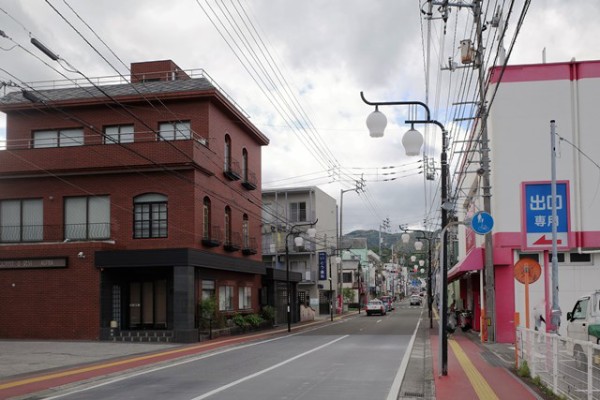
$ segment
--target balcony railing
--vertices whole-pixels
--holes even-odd
[[[202,244],[208,247],[215,247],[221,245],[222,241],[222,233],[220,227],[214,225],[210,228],[210,232],[205,232],[203,237],[202,240]]]
[[[110,223],[92,223],[88,224],[45,225],[0,226],[0,243],[28,243],[42,242],[75,241],[106,240],[111,238],[111,227]]]
[[[225,164],[224,169],[224,175],[230,180],[240,180],[241,178],[241,170],[239,162],[233,159],[232,159],[227,163]]]
[[[245,237],[242,249],[242,253],[245,255],[252,255],[257,254],[257,243],[256,238],[252,237]]]
[[[22,226],[4,226],[0,227],[0,240],[2,243],[21,242],[38,242],[43,241],[44,229],[43,225],[26,225]]]
[[[246,175],[243,180],[242,182],[242,186],[247,189],[250,190],[255,190],[257,187],[257,179],[255,173],[254,173],[250,171],[246,171]]]
[[[225,240],[224,245],[224,249],[231,252],[240,250],[242,248],[242,244],[241,235],[239,232],[231,232],[230,237],[226,237]]]
[[[64,233],[65,240],[101,240],[110,238],[110,223],[92,223],[88,224],[65,224],[65,235]]]

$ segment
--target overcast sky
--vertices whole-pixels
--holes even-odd
[[[72,67],[89,77],[116,75],[127,75],[130,62],[170,59],[184,69],[203,68],[249,115],[252,122],[270,138],[270,145],[263,148],[263,184],[264,188],[317,185],[340,202],[340,190],[353,189],[356,180],[364,179],[364,191],[344,193],[344,233],[356,229],[378,229],[384,219],[389,218],[391,232],[397,232],[399,224],[422,228],[425,218],[437,218],[439,173],[435,181],[424,181],[421,157],[406,157],[400,139],[408,127],[403,124],[410,110],[406,107],[381,107],[389,122],[384,138],[370,139],[364,121],[373,108],[361,102],[360,91],[371,101],[415,100],[428,102],[434,118],[459,132],[469,127],[453,125],[451,103],[458,99],[473,100],[468,92],[459,94],[465,69],[445,70],[450,56],[459,61],[458,40],[475,37],[471,8],[451,9],[445,27],[435,6],[431,26],[431,43],[427,41],[428,24],[420,10],[424,0],[227,0],[223,1],[185,0],[22,1],[0,0],[0,28],[8,38],[0,38],[0,81],[26,82],[59,79],[79,77],[66,69]],[[510,1],[483,2],[486,13],[486,56],[494,59],[498,30],[491,22],[496,4],[500,4],[508,23],[504,44],[506,48],[517,38],[508,64],[542,63],[544,53],[547,62],[598,59],[600,1],[534,0],[518,30],[518,22],[525,0],[515,1],[509,18]],[[426,132],[426,152],[438,162],[440,138],[434,127],[415,127]],[[30,36],[38,39],[64,60],[59,64],[45,57],[29,43]],[[429,79],[425,78],[428,43],[430,47]],[[0,113],[0,135],[5,135],[6,121]]]

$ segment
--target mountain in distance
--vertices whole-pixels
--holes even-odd
[[[379,248],[379,244],[380,232],[377,230],[356,230],[351,232],[344,235],[345,238],[367,238],[367,247],[373,251],[378,252]],[[401,236],[403,232],[399,233],[393,233],[381,232],[382,244],[382,248],[389,248],[393,245],[401,244]]]

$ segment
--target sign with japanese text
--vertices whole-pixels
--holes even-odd
[[[325,252],[319,252],[318,254],[319,270],[319,280],[326,280],[327,278],[327,253]]]
[[[547,250],[552,248],[552,228],[555,223],[557,234],[557,247],[563,249],[570,249],[570,216],[569,185],[568,181],[560,181],[556,183],[556,221],[552,216],[552,207],[553,203],[552,199],[550,182],[522,182],[522,244],[524,249],[531,250]]]

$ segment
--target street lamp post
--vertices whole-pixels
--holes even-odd
[[[427,278],[427,282],[428,314],[430,322],[430,329],[433,328],[433,319],[432,306],[433,302],[432,283],[432,255],[431,238],[427,236],[425,232],[421,230],[409,230],[411,231],[420,233],[424,237],[417,237],[414,243],[415,249],[421,252],[423,244],[420,240],[427,240],[428,246],[428,261]],[[405,230],[401,237],[403,243],[407,244],[410,240],[410,235],[406,232],[410,229],[406,229],[401,226],[399,227]]]
[[[313,222],[304,223],[293,225],[290,230],[285,239],[286,264],[287,304],[287,318],[288,332],[291,332],[291,295],[290,274],[289,251],[289,236],[296,233],[301,233],[299,232],[294,232],[295,228],[303,226],[312,226],[306,232],[310,238],[314,238],[316,235],[316,229],[312,228],[318,221],[318,219]],[[294,239],[294,241],[296,246],[298,247],[303,245],[303,238],[299,236]]]
[[[378,110],[378,106],[397,105],[419,106],[424,109],[426,118],[423,120],[407,120],[405,123],[411,124],[411,129],[405,133],[402,139],[403,145],[408,156],[412,156],[419,155],[421,147],[423,144],[423,136],[413,128],[415,124],[433,124],[438,126],[442,131],[441,172],[441,225],[443,229],[447,224],[447,214],[446,205],[448,193],[447,183],[449,174],[447,160],[448,134],[443,124],[436,120],[432,120],[429,108],[425,103],[417,101],[369,102],[364,96],[363,92],[360,93],[363,102],[369,105],[375,106],[375,111],[370,114],[367,119],[367,124],[371,137],[382,137],[387,123],[387,119],[384,114]],[[448,342],[445,328],[447,324],[447,260],[444,256],[441,267],[442,271],[441,306],[440,314],[441,319],[440,323],[444,329],[440,329],[440,369],[441,375],[447,375]],[[446,248],[447,244],[442,235],[442,249],[443,254],[447,254]]]

